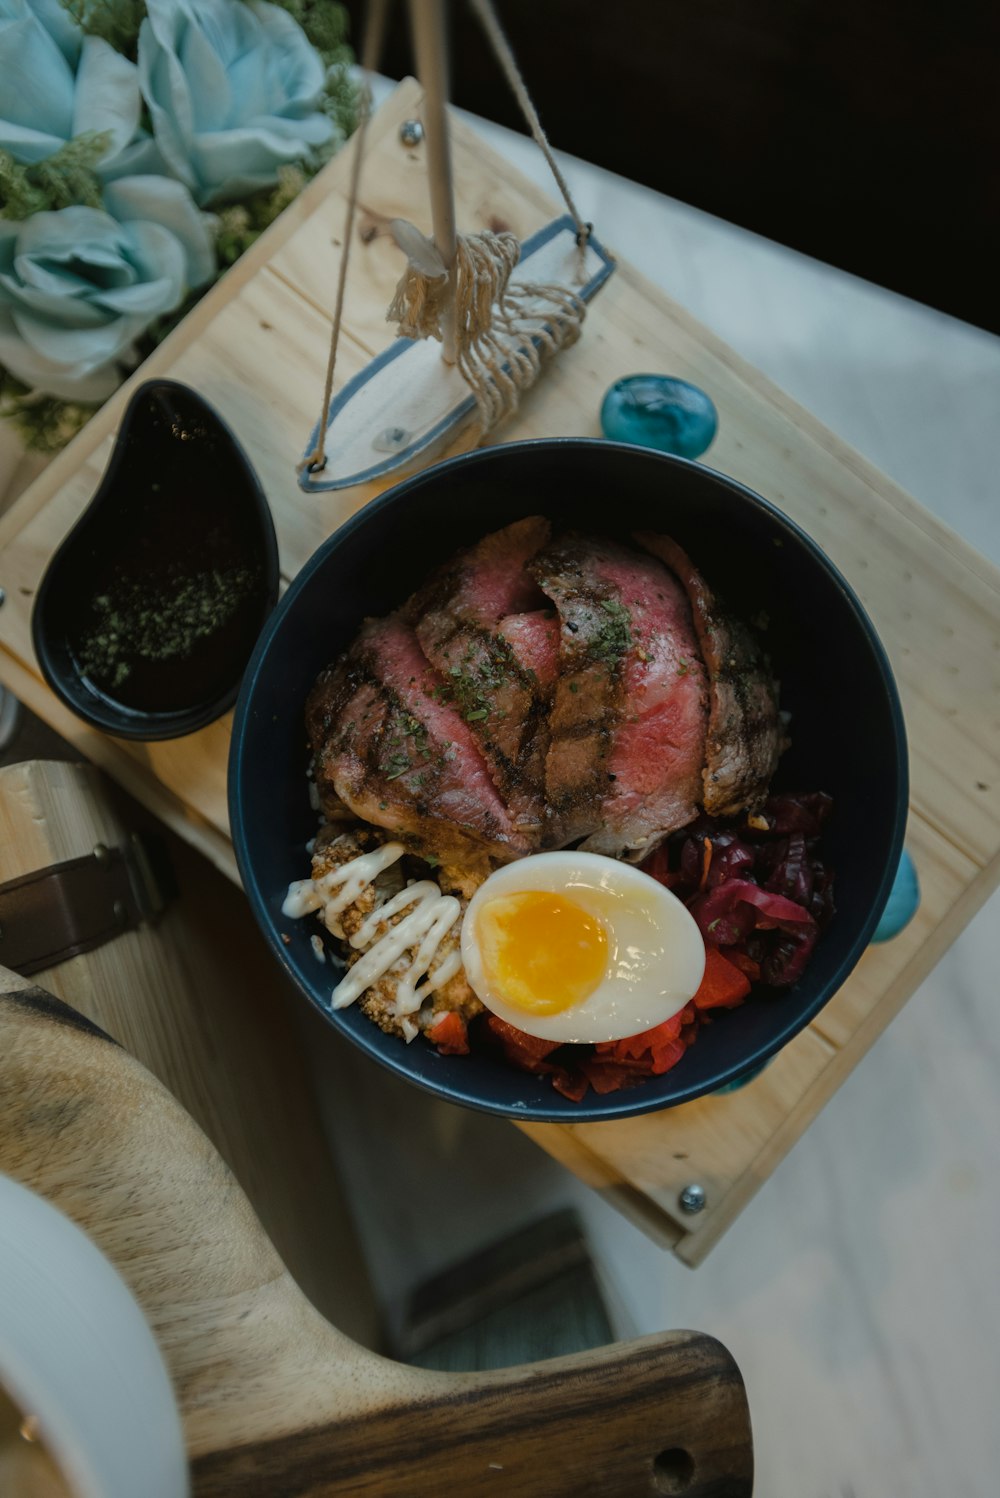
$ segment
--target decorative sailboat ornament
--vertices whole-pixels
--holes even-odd
[[[470,422],[477,421],[483,435],[516,409],[521,393],[535,382],[550,359],[579,338],[588,303],[612,273],[615,264],[578,213],[489,0],[470,0],[562,192],[568,211],[522,243],[510,232],[457,233],[446,113],[444,0],[409,0],[417,68],[425,92],[424,119],[433,239],[404,219],[391,220],[389,230],[408,261],[386,316],[397,324],[400,337],[333,396],[333,385],[368,114],[365,99],[356,137],[326,381],[320,417],[298,470],[300,486],[309,493],[338,489],[380,478],[430,459]],[[363,64],[369,72],[376,66],[385,25],[386,0],[373,1]]]

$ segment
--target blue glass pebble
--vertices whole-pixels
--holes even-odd
[[[714,404],[704,391],[684,380],[657,374],[636,374],[619,379],[607,391],[602,404],[600,418],[602,432],[607,439],[649,448],[690,459],[699,458],[712,443],[718,428],[718,415]]]
[[[895,937],[910,923],[920,904],[920,890],[916,868],[909,853],[904,849],[889,898],[873,937],[873,942],[883,942]]]
[[[719,1096],[737,1092],[746,1086],[764,1071],[769,1063],[765,1062],[759,1066],[752,1068],[731,1082],[715,1090],[715,1095]]]

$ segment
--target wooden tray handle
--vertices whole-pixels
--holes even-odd
[[[180,892],[157,923],[125,931],[107,944],[37,975],[34,981],[113,1036],[166,1086],[210,1139],[234,1173],[292,1276],[319,1310],[365,1346],[379,1346],[379,1319],[363,1259],[323,1129],[299,1030],[298,1000],[271,959],[241,891],[167,830],[161,827]],[[92,852],[97,845],[127,847],[132,830],[147,825],[137,808],[124,802],[94,767],[49,761],[30,761],[0,769],[0,883]]]
[[[364,1350],[325,1321],[293,1283],[226,1165],[183,1109],[143,1067],[74,1009],[0,968],[0,1169],[52,1201],[88,1232],[124,1276],[150,1320],[170,1368],[183,1418],[196,1495],[212,1495],[428,1495],[452,1489],[460,1494],[627,1495],[682,1493],[692,1498],[745,1498],[752,1490],[752,1450],[746,1397],[737,1367],[721,1344],[694,1332],[673,1332],[568,1358],[487,1374],[448,1375],[407,1367]]]

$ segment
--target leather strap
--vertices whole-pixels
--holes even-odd
[[[75,956],[94,949],[144,922],[155,923],[176,890],[164,849],[157,841],[132,835],[124,847],[107,848],[99,843],[90,854],[43,868],[0,885],[0,963],[25,977],[55,966]]]

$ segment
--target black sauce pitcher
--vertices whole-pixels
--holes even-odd
[[[56,694],[83,720],[120,738],[159,741],[192,733],[227,711],[236,699],[243,671],[278,594],[278,552],[271,514],[255,472],[229,428],[195,391],[173,380],[153,380],[138,387],[126,408],[109,465],[90,504],[52,559],[40,585],[32,616],[33,643],[43,675]]]

